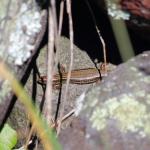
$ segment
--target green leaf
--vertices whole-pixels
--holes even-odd
[[[0,150],[10,150],[16,145],[17,141],[17,132],[13,129],[7,124],[5,124],[0,133]]]

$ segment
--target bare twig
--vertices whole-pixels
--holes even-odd
[[[61,118],[52,124],[51,127],[53,128],[60,124],[60,121],[62,123],[66,120],[71,116],[74,114],[75,110],[76,109],[72,109],[71,111]]]
[[[50,97],[49,98],[50,94],[52,97],[52,90],[53,89],[48,89],[51,87],[52,88],[52,84],[53,70],[55,69],[51,69],[50,70],[50,64],[51,66],[53,68],[56,68],[58,64],[58,58],[57,51],[59,48],[59,41],[61,33],[62,27],[63,18],[64,4],[64,0],[61,1],[60,6],[59,24],[59,29],[57,32],[57,16],[56,11],[55,0],[52,0],[50,4],[51,8],[49,8],[49,43],[48,41],[49,45],[49,51],[53,51],[51,49],[55,50],[54,49],[55,46],[56,52],[54,56],[54,53],[50,52],[51,57],[48,57],[48,61],[52,60],[51,61],[51,62],[48,66],[47,76],[50,76],[51,73],[51,81],[50,81],[51,83],[47,82],[47,90],[46,101],[50,101]],[[47,111],[48,111],[47,113],[50,115],[50,110],[49,112],[48,110],[52,109],[50,107],[51,105],[47,103],[45,103],[45,105],[49,105],[45,107],[49,107]],[[52,121],[52,116],[50,117],[51,116],[47,117],[48,123],[51,119]],[[47,63],[49,64],[49,62]],[[52,102],[48,102],[50,103]],[[54,67],[53,66],[54,64]]]
[[[62,116],[61,122],[65,121],[65,120],[74,114],[75,110],[73,108],[72,110],[63,117]]]
[[[60,7],[59,21],[58,35],[60,36],[61,35],[62,27],[63,20],[64,8],[64,0],[61,0]]]
[[[68,73],[66,84],[66,87],[64,97],[64,101],[63,101],[61,110],[60,115],[60,119],[62,120],[61,118],[63,117],[65,106],[67,101],[68,89],[69,84],[71,75],[71,71],[73,64],[73,45],[74,39],[73,26],[72,15],[71,8],[71,4],[70,0],[66,0],[66,5],[69,21],[69,28],[70,44],[70,56],[71,54],[70,59],[71,59],[70,62]],[[58,125],[57,135],[58,134],[59,134],[61,127],[61,120]]]
[[[55,5],[55,0],[51,0],[50,2],[49,11],[49,24],[48,41],[48,56],[47,60],[48,58],[47,69],[47,77],[46,94],[46,100],[44,105],[45,105],[44,109],[47,122],[50,123],[51,123],[52,114],[51,113],[52,103],[51,105],[52,95],[52,86],[53,70],[53,66],[54,58],[53,60],[54,52],[54,48],[55,32],[55,23],[56,19],[55,16],[56,18]]]
[[[57,29],[57,22],[55,22],[55,28],[56,26],[55,31],[55,43],[56,53],[54,58],[55,60],[55,67],[54,67],[55,69],[58,65],[58,59],[57,50],[59,50],[59,43],[60,39],[59,41],[61,34],[63,19],[64,5],[64,0],[61,0],[60,6],[59,21],[58,32]]]
[[[24,149],[28,149],[27,148],[29,144],[30,142],[31,144],[31,136],[32,136],[35,129],[35,128],[34,124],[33,124],[30,130],[25,144]]]
[[[106,71],[107,71],[107,67],[106,66],[107,62],[106,49],[105,41],[104,40],[98,27],[96,21],[94,14],[90,5],[88,1],[89,0],[85,0],[86,3],[88,7],[92,17],[96,30],[98,34],[100,40],[102,44],[103,50],[104,63]]]

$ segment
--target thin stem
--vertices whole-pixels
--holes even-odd
[[[53,57],[54,53],[53,55],[54,47],[54,29],[53,31],[54,25],[54,21],[53,17],[54,17],[52,14],[51,8],[49,6],[49,28],[48,43],[48,56],[47,60],[48,58],[47,67],[47,78],[46,91],[46,95],[45,93],[46,98],[44,106],[44,111],[46,118],[47,122],[50,123],[52,117],[51,113],[52,103],[51,105],[52,97],[52,86],[53,70]]]
[[[73,65],[73,45],[74,39],[73,26],[72,15],[71,8],[71,4],[70,0],[68,0],[66,1],[66,5],[69,21],[69,28],[70,44],[70,56],[71,54],[70,59],[71,59],[70,62],[68,73],[67,77],[66,86],[64,97],[64,100],[62,104],[62,108],[60,114],[60,120],[62,120],[63,114],[64,116],[64,111],[67,100],[68,90],[70,80],[72,67]],[[60,121],[58,125],[57,135],[58,134],[59,134],[61,127],[61,121]]]
[[[59,21],[58,35],[60,36],[61,35],[62,27],[63,20],[64,8],[64,0],[61,0],[60,7]]]
[[[112,28],[114,33],[115,39],[117,43],[117,45],[119,49],[119,51],[123,61],[127,61],[127,60],[135,55],[134,53],[134,49],[132,45],[128,31],[126,25],[125,21],[121,18],[120,19],[116,19],[114,18],[110,15],[108,15],[111,25]],[[105,0],[105,2],[107,9],[112,6],[109,6],[109,1],[107,0]],[[112,4],[114,4],[119,5],[113,0],[111,0]],[[119,8],[118,9],[119,11]]]
[[[107,62],[106,49],[105,41],[104,40],[98,27],[96,21],[94,14],[90,5],[88,1],[89,0],[85,0],[86,3],[88,7],[92,17],[96,30],[98,34],[100,40],[102,44],[103,50],[104,63],[105,67],[106,67]],[[104,68],[106,69],[108,68]],[[107,71],[108,70],[106,70],[106,71]]]

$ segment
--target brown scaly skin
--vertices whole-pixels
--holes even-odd
[[[80,69],[72,70],[71,73],[70,83],[73,84],[89,84],[99,81],[97,80],[101,80],[102,77],[107,76],[108,73],[112,71],[115,67],[114,65],[110,64],[108,64],[104,69],[103,64],[101,65],[99,70],[95,68],[90,68]],[[58,86],[62,83],[60,82],[64,83],[67,79],[68,72],[64,72],[61,74],[55,74],[53,78],[53,86],[58,87],[56,86],[60,87]],[[47,80],[47,77],[45,76],[41,76],[38,81],[39,84],[46,84]]]

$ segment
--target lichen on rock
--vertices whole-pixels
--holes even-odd
[[[92,124],[92,126],[98,130],[103,129],[107,126],[107,119],[114,119],[117,123],[117,125],[123,133],[128,131],[133,132],[141,131],[138,133],[144,133],[141,135],[150,134],[150,130],[148,130],[148,127],[150,123],[150,113],[147,112],[146,107],[145,105],[135,100],[133,96],[131,95],[124,94],[116,98],[111,98],[106,101],[102,106],[102,107],[97,106],[93,112],[90,118],[90,120]]]
[[[81,96],[79,100],[77,100],[77,108],[80,106],[80,109],[77,109],[77,114],[79,117],[87,118],[85,119],[89,120],[90,127],[100,132],[109,128],[113,128],[118,130],[124,135],[129,133],[138,135],[141,138],[149,136],[150,138],[150,111],[149,107],[150,103],[150,76],[149,71],[150,66],[149,60],[150,56],[150,52],[146,52],[138,56],[119,66],[107,77],[101,82],[99,86],[93,88],[86,93],[84,93],[84,97]],[[81,104],[79,106],[79,103],[83,103]]]
[[[109,15],[115,19],[118,20],[120,19],[129,20],[130,16],[130,14],[122,10],[121,9],[121,8],[118,3],[116,3],[110,0],[105,1],[107,2],[107,7],[108,15]]]
[[[2,2],[4,1],[0,2],[0,4],[6,9],[7,9],[6,13],[4,14],[5,10],[1,15],[0,13],[0,29],[2,32],[2,36],[0,36],[1,42],[1,47],[0,56],[11,64],[12,63],[15,65],[21,66],[22,65],[30,58],[31,54],[35,47],[34,46],[37,36],[41,29],[41,17],[40,10],[35,1],[36,0],[31,0],[33,1],[27,1],[25,2],[21,1],[17,2],[13,1],[10,4],[10,1]]]

